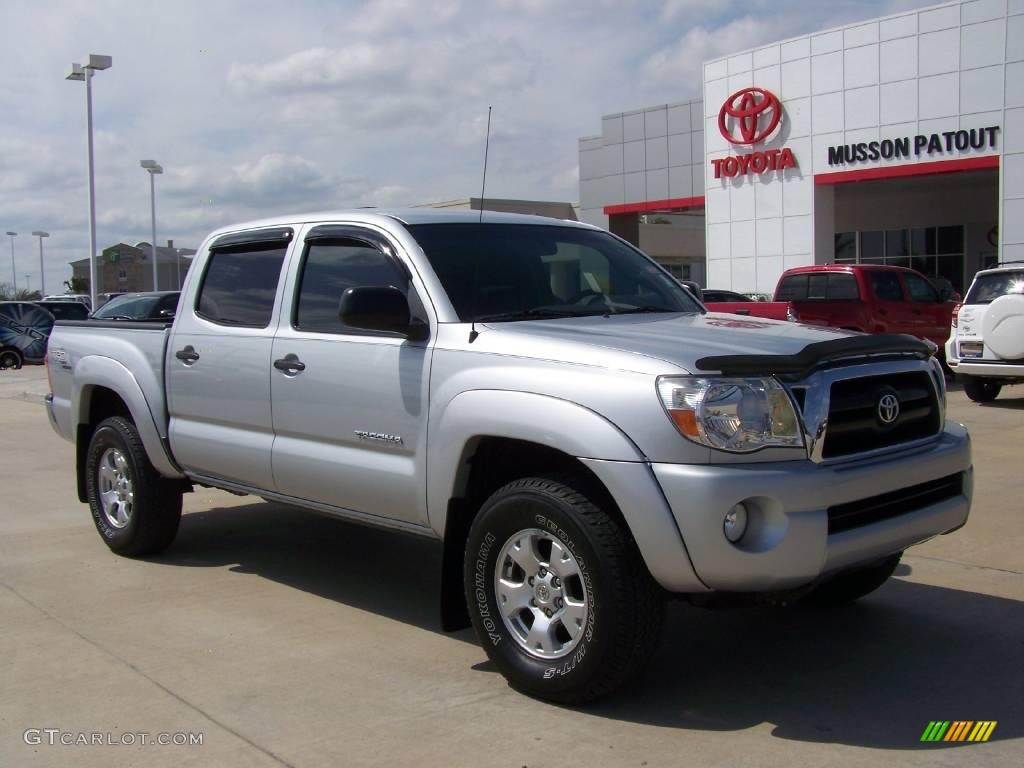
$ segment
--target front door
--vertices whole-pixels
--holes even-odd
[[[425,489],[425,437],[430,350],[427,341],[412,341],[398,334],[369,332],[344,326],[338,315],[339,300],[346,288],[364,286],[395,286],[408,293],[414,317],[427,321],[408,270],[400,261],[394,245],[376,231],[354,226],[320,226],[307,232],[302,259],[287,291],[294,297],[290,317],[282,317],[273,343],[271,384],[275,438],[273,448],[273,473],[280,493],[337,508],[417,524],[426,524]]]
[[[279,303],[278,287],[292,229],[274,229],[230,235],[215,240],[204,263],[195,302],[189,307],[182,300],[165,360],[170,423],[169,436],[174,457],[187,472],[269,490],[273,489],[271,470],[272,423],[271,416],[271,349]]]

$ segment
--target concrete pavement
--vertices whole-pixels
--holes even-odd
[[[1020,489],[1021,452],[1024,447],[1024,388],[1008,390],[991,406],[979,407],[953,392],[949,414],[972,428],[978,496],[966,528],[909,551],[893,581],[854,607],[829,613],[747,608],[713,611],[673,603],[662,645],[646,676],[604,703],[576,710],[539,703],[510,691],[469,632],[443,635],[437,618],[438,548],[429,542],[368,529],[244,497],[203,490],[189,495],[177,543],[160,558],[133,561],[109,554],[74,493],[73,448],[52,434],[41,407],[23,394],[46,390],[42,368],[0,373],[0,521],[0,765],[295,766],[345,765],[638,766],[1019,765],[1024,731],[1024,556],[1024,509]],[[76,733],[203,733],[202,746],[68,746],[24,743],[29,728]],[[998,720],[989,744],[933,745],[918,742],[929,720]]]

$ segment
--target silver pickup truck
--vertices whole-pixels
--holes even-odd
[[[443,542],[441,612],[446,630],[472,624],[489,656],[515,688],[539,698],[575,704],[608,693],[631,677],[654,652],[668,595],[754,594],[773,602],[842,603],[874,591],[893,573],[903,549],[964,525],[971,505],[972,469],[968,434],[946,419],[944,378],[932,345],[907,336],[870,336],[707,312],[671,275],[626,242],[596,227],[535,217],[421,210],[334,212],[281,218],[220,229],[204,242],[188,274],[174,323],[58,322],[49,342],[49,418],[56,432],[75,443],[78,492],[110,550],[129,557],[150,554],[170,545],[180,522],[182,494],[197,484],[250,494]]]

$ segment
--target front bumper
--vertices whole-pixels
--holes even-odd
[[[722,465],[652,464],[652,468],[668,501],[697,575],[711,589],[725,591],[769,591],[802,586],[825,573],[891,554],[962,526],[968,518],[972,494],[972,467],[968,432],[961,425],[950,423],[934,442],[906,451],[865,460],[823,466],[809,461]],[[962,491],[957,495],[891,517],[830,535],[828,508],[875,497],[962,472]],[[737,544],[730,543],[723,534],[723,517],[731,507],[743,501],[751,512],[747,532]]]

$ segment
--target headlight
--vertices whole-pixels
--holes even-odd
[[[658,380],[657,389],[663,405],[678,430],[691,441],[721,450],[740,453],[754,451],[768,446],[800,447],[804,445],[798,419],[791,400],[783,387],[774,378],[663,377]]]

